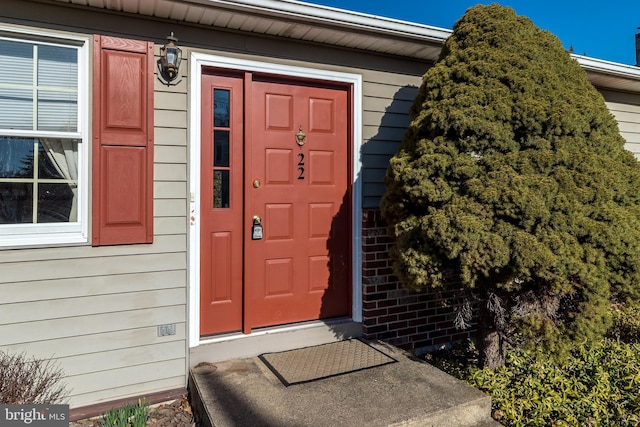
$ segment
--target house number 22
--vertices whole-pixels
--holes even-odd
[[[303,180],[305,179],[304,172],[305,172],[304,165],[305,167],[304,158],[304,154],[302,153],[298,153],[299,160],[297,164],[298,168],[297,168],[299,173],[298,178],[298,180]]]

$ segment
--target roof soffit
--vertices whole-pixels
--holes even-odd
[[[449,30],[387,18],[290,0],[53,0],[55,2],[141,15],[202,25],[281,37],[412,58],[429,61],[435,61],[439,54],[442,43],[450,34]]]
[[[202,25],[281,37],[418,59],[433,62],[438,58],[444,40],[451,34],[451,30],[340,9],[306,3],[295,0],[50,0],[56,2],[129,13]],[[640,68],[576,55],[572,55],[585,70],[593,85],[609,89],[640,93]]]

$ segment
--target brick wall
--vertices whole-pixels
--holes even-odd
[[[388,253],[392,240],[387,233],[387,228],[379,209],[363,209],[363,338],[368,339],[379,339],[407,350],[414,350],[419,353],[446,344],[473,337],[476,329],[462,330],[455,328],[453,323],[458,301],[455,290],[438,291],[434,290],[420,293],[404,289],[393,272]]]

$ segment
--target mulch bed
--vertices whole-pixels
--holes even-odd
[[[195,427],[195,423],[191,407],[185,395],[183,398],[167,403],[150,406],[148,410],[148,419],[147,426],[160,427]],[[75,422],[70,422],[70,427],[102,427],[102,423],[100,418],[93,418],[91,419],[79,420]]]

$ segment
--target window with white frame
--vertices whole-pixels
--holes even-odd
[[[87,108],[87,40],[80,38],[62,38],[57,35],[49,38],[42,34],[4,32],[0,26],[0,63],[10,65],[0,78],[0,247],[65,243],[81,243],[87,241]]]

